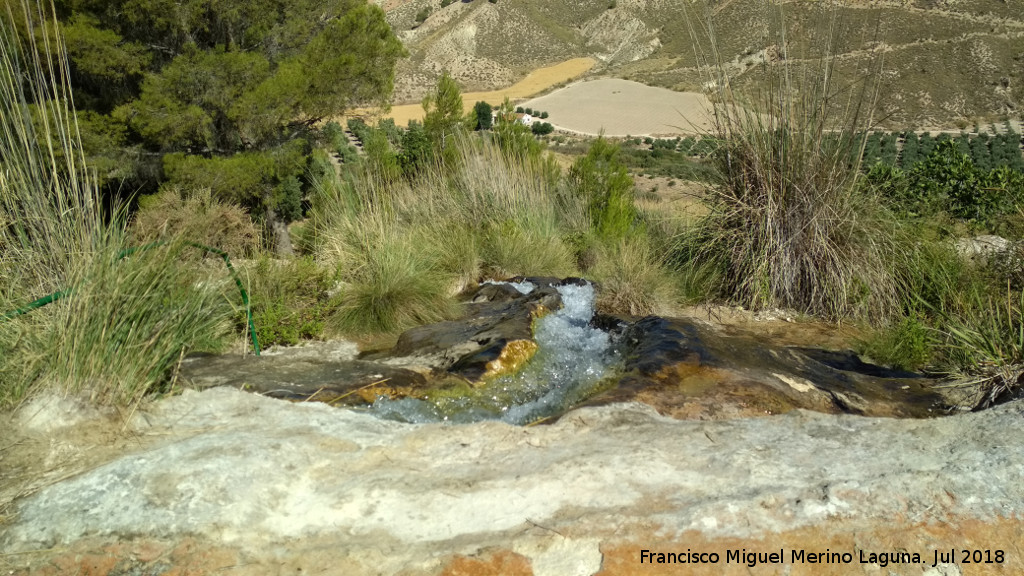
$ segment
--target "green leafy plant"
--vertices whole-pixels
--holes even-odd
[[[633,229],[638,222],[638,217],[633,201],[633,180],[629,175],[624,164],[618,159],[619,148],[602,136],[593,142],[586,155],[575,162],[568,173],[567,180],[570,189],[587,203],[592,224],[601,236],[616,238],[623,237]]]
[[[323,337],[328,318],[337,302],[331,300],[328,294],[334,287],[334,274],[321,268],[309,257],[286,260],[275,260],[264,255],[256,261],[255,266],[245,270],[248,280],[254,322],[261,345],[265,347],[277,345],[296,345],[302,340],[319,339]],[[245,323],[245,315],[237,315],[236,322],[241,329]]]

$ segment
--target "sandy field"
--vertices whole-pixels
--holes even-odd
[[[509,87],[499,90],[483,92],[472,92],[463,94],[464,109],[468,111],[479,101],[484,101],[497,106],[507,97],[513,102],[539,94],[559,84],[576,78],[587,72],[596,64],[596,60],[587,57],[568,60],[551,66],[540,68],[531,72],[520,81]],[[422,120],[424,113],[421,103],[394,105],[389,113],[377,115],[373,109],[355,109],[351,115],[373,118],[393,118],[398,126],[407,126],[410,120]]]
[[[577,83],[555,91],[547,95],[524,102],[524,106],[550,112],[550,121],[556,128],[578,133],[596,135],[603,129],[607,136],[634,136],[695,134],[709,129],[711,105],[707,98],[698,93],[678,92],[626,80],[609,78]]]

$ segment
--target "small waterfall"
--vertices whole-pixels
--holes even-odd
[[[465,396],[421,399],[409,398],[395,400],[380,398],[370,409],[381,417],[409,422],[429,422],[446,421],[463,423],[484,420],[500,420],[513,424],[527,424],[545,417],[560,413],[589,396],[598,386],[607,369],[615,360],[608,334],[589,325],[594,312],[595,288],[590,284],[557,286],[562,302],[562,308],[536,321],[534,338],[538,345],[537,353],[527,366],[517,374],[494,379]],[[509,283],[521,293],[528,293],[535,287],[528,283]]]

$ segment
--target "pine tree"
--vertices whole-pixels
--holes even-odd
[[[453,136],[463,129],[463,102],[460,90],[455,81],[446,70],[440,78],[434,92],[426,96],[422,103],[425,113],[423,126],[427,136],[437,151],[453,150],[454,142]]]

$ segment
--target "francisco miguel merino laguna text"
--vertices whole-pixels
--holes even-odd
[[[640,550],[640,563],[663,564],[719,564],[722,558],[718,553],[695,551],[688,548],[685,552],[662,552],[647,550]],[[792,564],[849,564],[855,562],[855,556],[849,552],[837,552],[827,549],[816,552],[795,549],[789,551],[788,561]],[[786,550],[781,548],[776,552],[749,551],[745,549],[726,550],[725,563],[744,564],[752,568],[760,564],[783,564],[786,560]],[[892,564],[921,564],[920,554],[902,551],[874,552],[859,550],[856,559],[861,564],[877,564],[882,567]]]

